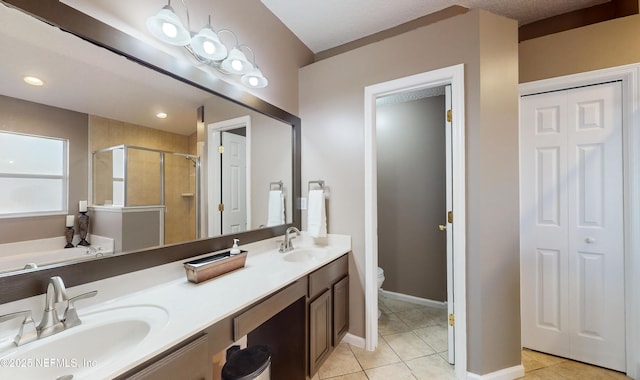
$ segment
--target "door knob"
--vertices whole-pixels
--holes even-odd
[[[445,231],[447,228],[447,226],[445,225],[439,225],[438,227],[440,231]]]
[[[592,237],[587,237],[585,240],[586,243],[591,244],[596,242],[596,239]]]

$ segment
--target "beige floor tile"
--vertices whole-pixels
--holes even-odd
[[[400,358],[399,358],[382,337],[379,337],[378,346],[375,351],[368,351],[358,347],[350,346],[356,358],[361,366],[365,370],[390,364],[401,362]]]
[[[355,373],[344,375],[333,377],[329,380],[366,380],[368,379],[364,371],[360,371]]]
[[[389,335],[383,337],[383,338],[400,358],[404,361],[424,356],[430,355],[435,353],[434,349],[421,339],[413,332],[404,333]]]
[[[629,379],[627,376],[621,373],[603,368],[589,365],[582,363],[568,360],[545,368],[546,369],[552,370],[560,375],[565,379],[574,380],[590,379],[591,380],[608,380]]]
[[[363,370],[347,343],[342,343],[338,345],[318,371],[319,378],[322,379],[332,378],[338,376],[362,371]]]
[[[369,369],[365,371],[367,376],[369,380],[414,380],[416,379],[413,375],[410,369],[403,362],[380,367]]]
[[[385,296],[381,296],[378,303],[383,305],[387,309],[392,312],[397,312],[410,310],[423,307],[420,305],[416,304],[391,298]]]
[[[415,334],[424,341],[430,346],[437,352],[443,352],[448,350],[448,331],[447,327],[441,326],[436,325],[414,330]]]
[[[379,334],[383,336],[405,332],[411,331],[411,328],[405,323],[396,315],[394,313],[388,314],[384,310],[382,316],[378,320],[378,330]]]
[[[441,357],[438,354],[414,359],[405,362],[411,370],[415,377],[419,380],[423,379],[428,380],[436,379],[441,380],[455,380],[455,372],[454,367]]]
[[[431,326],[442,325],[446,325],[446,310],[426,307],[414,309],[398,312],[394,313],[398,317],[412,329],[417,329]]]
[[[566,361],[568,359],[557,357],[543,353],[526,349],[522,349],[522,363],[526,372],[532,371],[538,369],[546,367]]]

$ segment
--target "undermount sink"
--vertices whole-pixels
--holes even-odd
[[[290,252],[285,254],[284,260],[291,262],[304,262],[321,260],[325,258],[327,254],[327,250],[319,248],[297,248]]]
[[[127,353],[134,349],[145,340],[161,330],[170,319],[166,309],[150,305],[137,305],[107,309],[85,314],[80,313],[82,324],[41,340],[36,341],[0,353],[0,379],[66,379],[97,378],[92,374],[126,357]]]

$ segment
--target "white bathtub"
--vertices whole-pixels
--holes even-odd
[[[38,267],[61,262],[87,260],[97,256],[113,254],[114,250],[114,239],[91,235],[88,239],[92,245],[88,247],[81,246],[72,248],[64,248],[66,241],[64,237],[59,237],[11,243],[0,244],[0,272],[14,271],[23,269],[28,264],[34,264]],[[79,236],[74,236],[74,246],[79,240]]]

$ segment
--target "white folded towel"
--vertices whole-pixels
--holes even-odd
[[[270,190],[269,194],[268,207],[268,211],[267,226],[275,226],[285,224],[285,198],[284,194],[282,190]]]
[[[310,190],[308,197],[308,218],[307,229],[310,235],[315,238],[328,236],[327,235],[325,200],[324,190]]]

